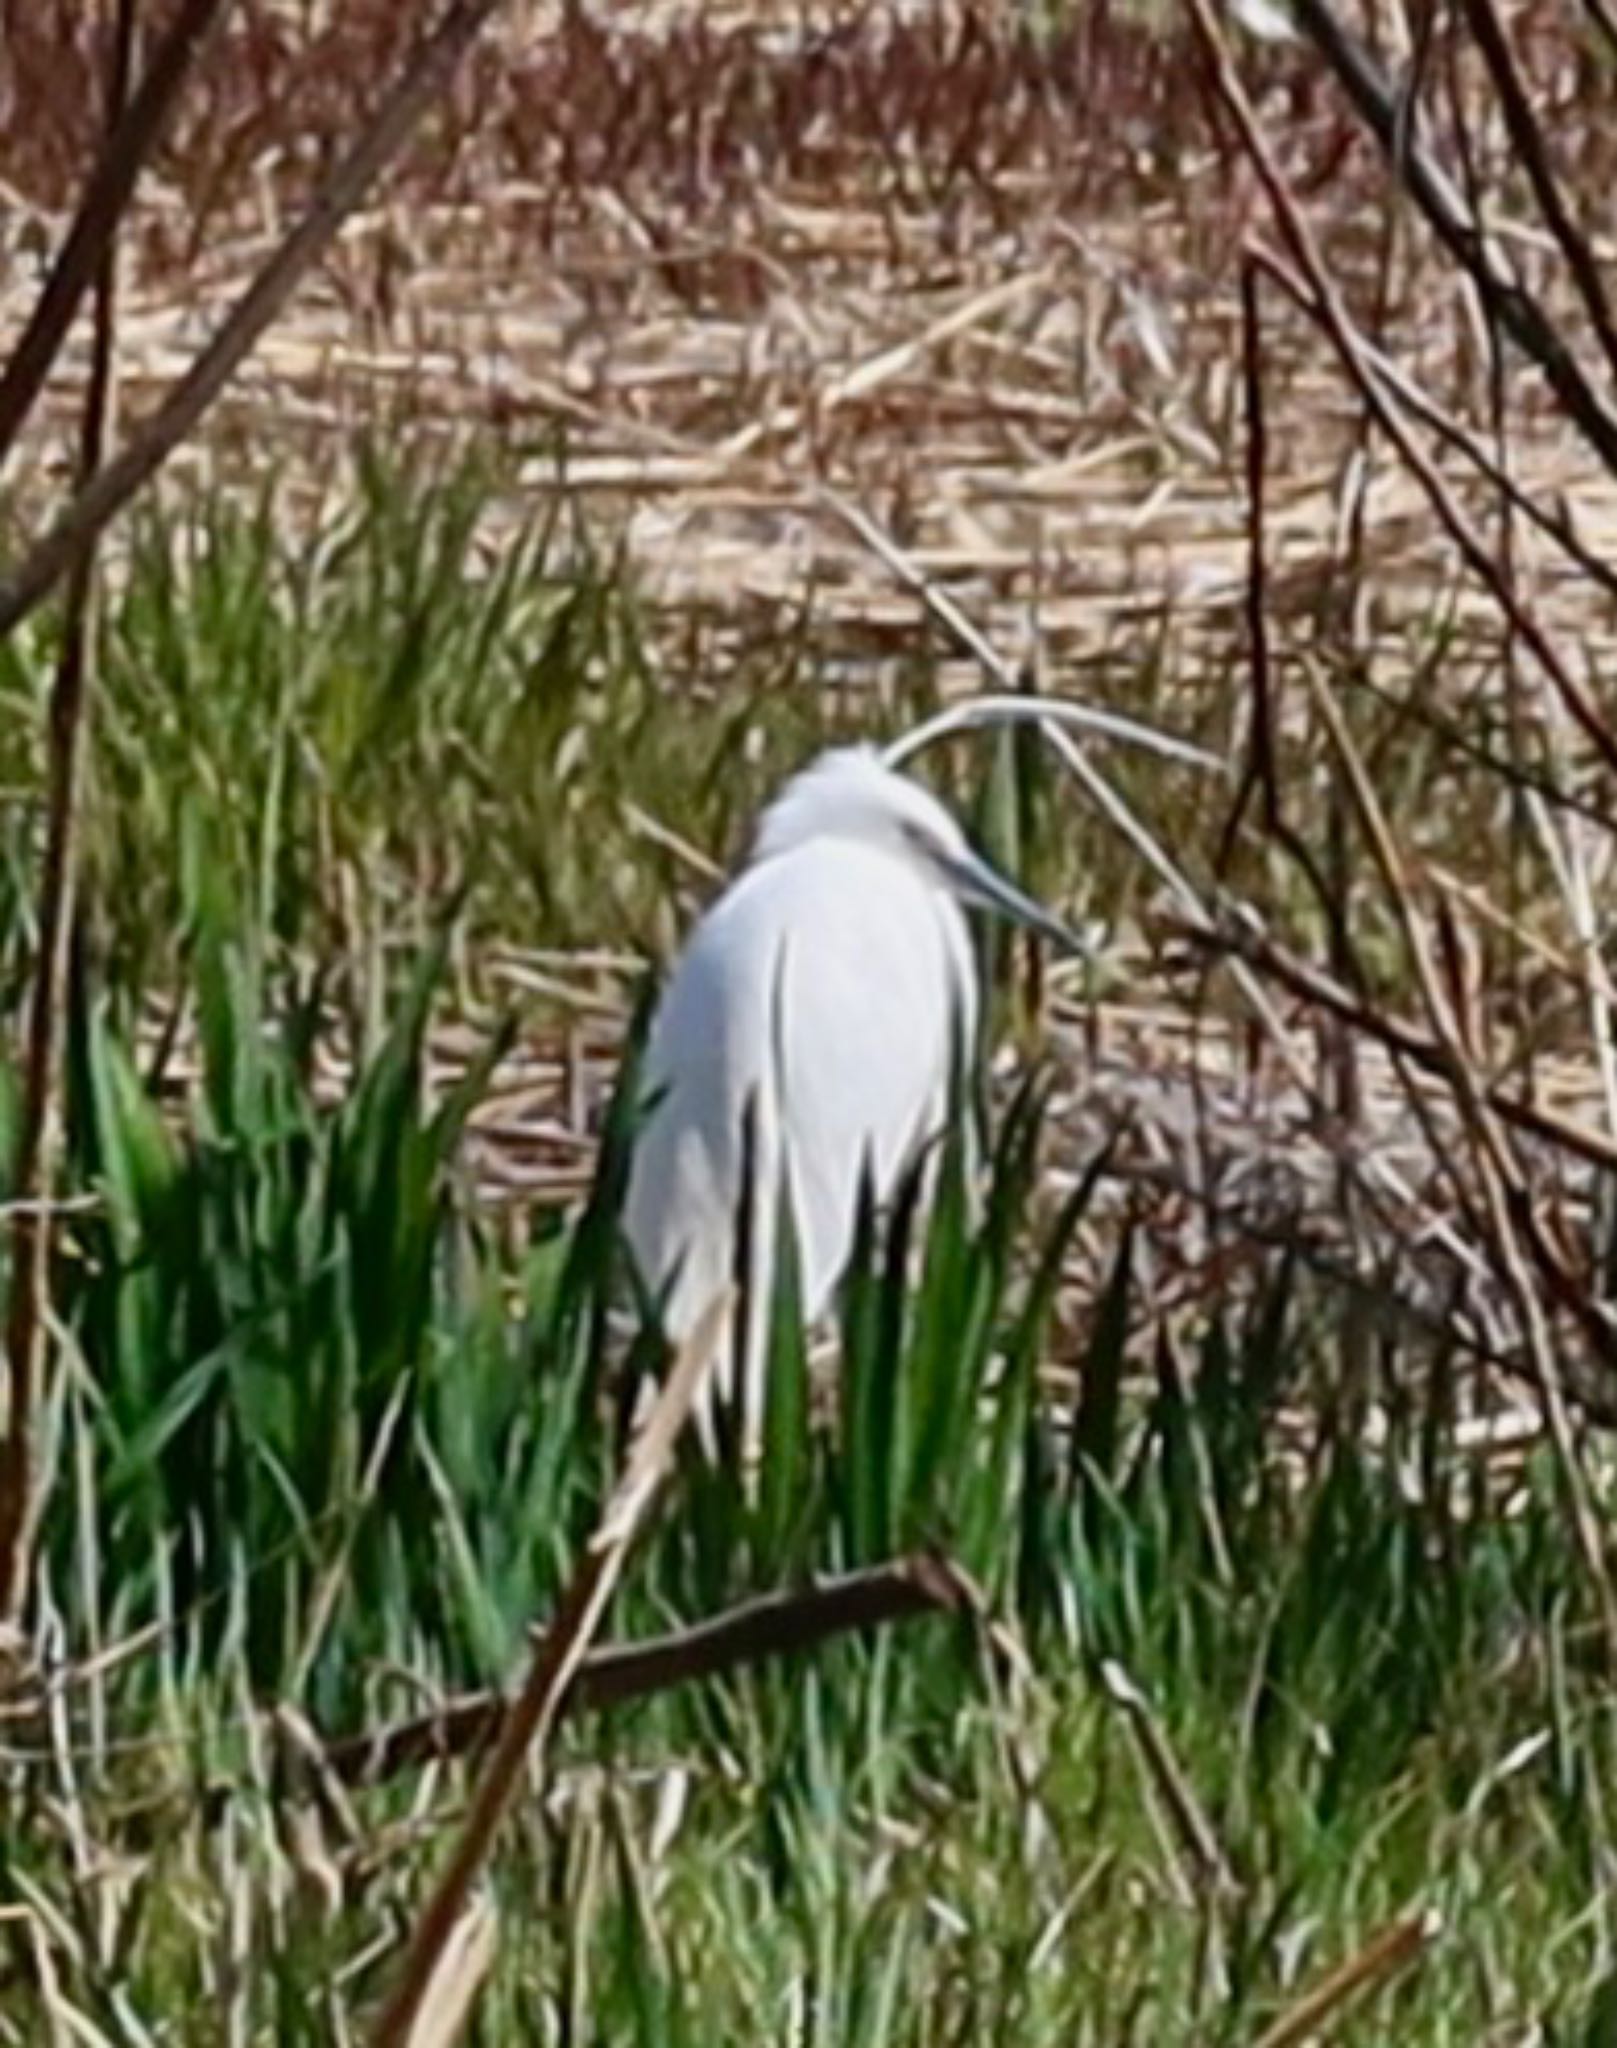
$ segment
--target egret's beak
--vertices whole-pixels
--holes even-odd
[[[981,857],[968,850],[962,853],[938,856],[946,878],[964,902],[991,911],[1034,932],[1064,952],[1087,959],[1092,957],[1092,948],[1079,935],[1004,878]]]

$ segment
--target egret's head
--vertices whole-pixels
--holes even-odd
[[[1040,933],[1066,951],[1087,951],[1078,937],[1013,886],[973,850],[956,820],[937,799],[910,778],[885,766],[873,747],[852,746],[826,751],[792,779],[762,814],[752,858],[770,860],[825,838],[852,841],[886,851],[923,872],[964,903],[990,909]]]

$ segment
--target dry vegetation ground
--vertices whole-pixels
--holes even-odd
[[[824,481],[890,518],[919,561],[996,621],[1013,649],[1034,596],[1053,678],[1077,680],[1110,657],[1132,670],[1149,638],[1190,696],[1223,685],[1244,582],[1238,260],[1243,235],[1271,233],[1262,197],[1213,118],[1188,28],[1125,11],[946,6],[890,9],[647,8],[506,10],[424,142],[268,340],[215,426],[209,453],[306,454],[320,489],[351,432],[405,419],[425,434],[475,429],[532,452],[528,489],[555,488],[554,444],[566,437],[566,487],[627,528],[632,556],[667,604],[791,605],[807,588],[860,636],[913,634],[916,609],[811,498]],[[123,337],[131,414],[180,367],[357,120],[405,40],[398,9],[356,0],[340,8],[247,7],[229,31],[155,177],[132,239]],[[1386,173],[1311,59],[1292,49],[1253,53],[1278,145],[1349,300],[1432,395],[1462,417],[1488,420],[1489,347],[1441,260],[1388,196]],[[1362,437],[1362,410],[1308,330],[1276,308],[1266,335],[1274,600],[1290,621],[1342,578],[1347,457]],[[9,319],[23,312],[92,134],[96,40],[77,9],[42,6],[8,32],[5,89],[14,117],[0,139]],[[1403,660],[1402,624],[1432,617],[1453,565],[1410,481],[1381,461],[1368,481],[1366,655]],[[1594,547],[1612,534],[1613,491],[1514,365],[1508,373],[1510,451],[1529,490],[1569,496]],[[1517,14],[1542,67],[1549,126],[1583,88],[1544,8]],[[1582,579],[1562,575],[1542,594],[1552,620],[1598,650],[1610,628]],[[1577,134],[1579,185],[1596,192],[1617,170],[1617,142],[1595,129]],[[1479,179],[1495,178],[1509,154],[1497,132],[1473,138]]]

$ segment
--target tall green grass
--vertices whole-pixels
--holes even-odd
[[[52,1707],[0,1741],[0,2040],[87,2039],[323,2043],[352,2036],[460,1805],[460,1773],[413,1773],[337,1807],[277,1762],[262,1710],[285,1702],[331,1736],[411,1713],[444,1689],[508,1678],[609,1485],[647,1351],[633,1336],[614,1228],[630,1105],[603,1106],[604,1164],[587,1208],[494,1231],[454,1160],[502,1037],[443,1100],[426,1087],[426,1038],[481,938],[507,922],[550,940],[619,901],[623,933],[655,923],[668,876],[616,838],[616,802],[655,795],[671,822],[718,846],[766,776],[836,721],[765,692],[758,760],[741,748],[742,680],[714,732],[670,691],[628,587],[574,536],[526,535],[484,563],[466,476],[407,509],[376,474],[321,541],[282,541],[267,514],[213,513],[146,529],[115,613],[94,821],[94,906],[74,979],[68,1143],[74,1215],[58,1270],[61,1352],[44,1436],[52,1490],[41,1542],[45,1645],[64,1673]],[[1612,2021],[1613,1718],[1555,1485],[1532,1461],[1508,1482],[1463,1464],[1445,1438],[1446,1362],[1388,1334],[1376,1364],[1390,1431],[1370,1445],[1336,1393],[1362,1356],[1329,1289],[1286,1261],[1169,1325],[1097,1158],[1051,1203],[1045,1089],[1038,1070],[992,1117],[980,1183],[957,1146],[935,1163],[934,1200],[863,1219],[827,1401],[786,1300],[780,1305],[758,1502],[692,1450],[627,1582],[613,1628],[631,1635],[699,1619],[723,1602],[931,1542],[970,1569],[1001,1632],[934,1618],[567,1726],[550,1800],[521,1811],[489,1880],[502,1940],[474,2038],[489,2044],[787,2039],[839,2044],[1249,2042],[1316,1972],[1413,1905],[1445,1916],[1434,1950],[1339,2031],[1349,2043],[1604,2042]],[[1234,1873],[1229,1894],[1202,1881],[1116,1688],[1119,1672],[1143,1701]],[[157,1088],[140,999],[158,994],[195,1018],[199,1076],[179,1105]],[[337,1100],[314,1086],[315,1038],[345,1031],[355,1064]],[[1081,1308],[1056,1284],[1080,1228],[1105,1275]],[[26,796],[5,807],[6,871],[22,875],[33,824]],[[1037,789],[1025,782],[988,823],[1037,838]],[[529,813],[570,776],[589,829]],[[33,704],[29,648],[8,655],[3,688]],[[5,899],[0,957],[23,953],[26,911]],[[362,926],[348,921],[332,862],[361,877]],[[368,990],[357,1021],[330,1000],[346,977]]]
[[[1087,1180],[1042,1235],[1030,1223],[1042,1127],[1034,1086],[1003,1115],[984,1202],[971,1205],[957,1155],[945,1160],[923,1245],[869,1220],[845,1297],[834,1425],[810,1430],[806,1355],[782,1318],[759,1504],[693,1454],[622,1605],[631,1631],[698,1617],[728,1598],[935,1541],[966,1562],[1033,1662],[1019,1678],[964,1624],[937,1622],[656,1702],[568,1737],[555,1840],[525,1822],[495,1881],[513,1936],[485,2020],[488,2040],[561,2039],[551,2002],[571,1980],[600,2038],[747,2037],[763,2002],[826,2040],[1245,2039],[1293,1969],[1417,1901],[1452,1917],[1450,1944],[1356,2038],[1474,2039],[1493,2001],[1578,2014],[1606,1964],[1604,1792],[1613,1740],[1601,1686],[1580,1674],[1578,1603],[1553,1484],[1529,1471],[1510,1514],[1411,1495],[1427,1417],[1411,1411],[1381,1448],[1325,1434],[1302,1469],[1274,1457],[1273,1421],[1332,1360],[1333,1309],[1282,1266],[1255,1298],[1207,1322],[1193,1357],[1149,1332],[1151,1311],[1125,1237],[1087,1330],[1075,1407],[1042,1394],[1055,1264],[1096,1185]],[[602,1312],[614,1289],[609,1187],[582,1229],[545,1229],[513,1265],[452,1196],[446,1165],[465,1100],[423,1105],[420,1036],[440,956],[430,950],[401,987],[393,1027],[340,1104],[317,1106],[300,1077],[292,1022],[262,1013],[236,937],[201,930],[194,949],[207,1064],[193,1121],[169,1132],[102,1010],[86,1022],[78,1162],[105,1200],[63,1291],[76,1365],[62,1385],[46,1569],[64,1643],[115,1642],[157,1621],[164,1632],[108,1689],[112,1722],[166,1742],[133,1775],[199,1817],[193,1772],[239,1779],[242,1820],[179,1825],[169,1852],[216,1874],[233,1829],[270,1826],[239,1719],[246,1701],[296,1700],[334,1732],[407,1703],[389,1668],[444,1686],[507,1674],[607,1484],[630,1391]],[[258,2024],[314,2041],[313,1985],[380,1928],[437,1847],[432,1829],[331,1928],[306,1908],[266,1935]],[[1146,1695],[1243,1887],[1233,1902],[1207,1899],[1098,1670],[1112,1662]],[[206,1998],[207,1954],[155,1905],[117,1980],[147,2014]],[[38,1785],[12,1779],[13,1845],[36,1886],[69,1882],[38,1850]],[[115,1753],[91,1773],[98,1822],[115,1841],[132,1774]],[[646,1869],[657,1799],[689,1782],[681,1825]],[[404,1813],[405,1786],[364,1801],[367,1826]],[[260,1843],[266,1900],[282,1854]]]
[[[263,937],[271,964],[320,962],[334,995],[362,1017],[385,983],[389,948],[423,940],[443,899],[463,888],[468,939],[667,950],[693,873],[653,828],[665,825],[714,860],[736,854],[762,801],[819,745],[884,736],[937,706],[937,644],[918,622],[913,649],[872,658],[845,621],[830,638],[812,611],[667,618],[650,605],[617,555],[562,491],[536,502],[493,457],[387,460],[365,452],[315,509],[289,510],[271,483],[257,495],[182,491],[132,517],[127,568],[106,597],[87,837],[89,885],[85,943],[105,983],[122,994],[175,987],[189,923],[188,877],[205,864]],[[39,827],[43,721],[54,649],[46,619],[0,645],[0,993],[13,1000],[31,911],[30,859]],[[1026,862],[1036,880],[1090,889],[1097,874],[1122,902],[1134,885],[1105,828],[1069,805]],[[1164,689],[1146,665],[1118,683],[1130,708],[1150,716]],[[1192,776],[1175,785],[1175,810],[1186,829],[1207,792]],[[1015,805],[996,803],[1013,841],[1030,831],[1025,787]],[[1127,789],[1156,771],[1122,756],[1112,765]],[[968,774],[952,793],[969,802],[976,784]],[[1019,748],[1017,783],[1027,783],[1029,755]]]

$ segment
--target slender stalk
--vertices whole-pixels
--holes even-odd
[[[1247,154],[1265,190],[1290,253],[1314,295],[1327,336],[1377,422],[1419,484],[1470,569],[1485,584],[1524,645],[1529,648],[1571,716],[1610,769],[1617,770],[1617,734],[1593,693],[1578,679],[1534,613],[1512,588],[1483,538],[1385,390],[1361,365],[1357,332],[1293,192],[1274,157],[1209,0],[1186,0],[1186,5],[1209,58],[1214,89],[1236,125]],[[1510,333],[1510,324],[1501,313],[1501,325]]]
[[[1544,1276],[1565,1286],[1558,1253],[1539,1221],[1516,1161],[1477,1072],[1452,1001],[1439,975],[1403,858],[1365,765],[1328,690],[1318,685],[1314,697],[1345,775],[1348,792],[1397,915],[1434,1040],[1443,1055],[1444,1076],[1471,1143],[1494,1266],[1517,1303],[1527,1354],[1532,1363],[1577,1542],[1595,1596],[1609,1655],[1617,1662],[1617,1595],[1598,1517],[1579,1450],[1557,1352],[1543,1302],[1527,1264],[1531,1252]],[[1572,1309],[1589,1308],[1573,1288],[1565,1288]]]
[[[1617,412],[1589,381],[1567,341],[1538,300],[1510,270],[1447,174],[1414,132],[1408,92],[1385,77],[1372,54],[1326,0],[1294,0],[1294,18],[1331,68],[1359,116],[1383,148],[1391,166],[1442,243],[1471,280],[1515,345],[1539,367],[1569,416],[1610,471],[1617,475]]]
[[[1579,569],[1612,597],[1617,597],[1617,573],[1579,534],[1560,508],[1542,503],[1520,484],[1463,422],[1447,411],[1370,337],[1356,331],[1351,335],[1357,372],[1378,382],[1384,394],[1460,455],[1521,514],[1560,548]],[[1326,313],[1310,285],[1275,252],[1256,242],[1248,242],[1246,256],[1268,276],[1306,316],[1322,327],[1327,326]]]
[[[581,1669],[614,1592],[631,1547],[663,1482],[675,1446],[733,1315],[733,1290],[726,1289],[709,1304],[679,1355],[629,1455],[615,1489],[548,1626],[537,1642],[527,1679],[508,1710],[456,1844],[418,1920],[395,1985],[369,2035],[373,2048],[405,2048],[470,1893],[533,1754],[539,1757]]]
[[[1194,1875],[1195,1887],[1225,1898],[1235,1898],[1242,1889],[1208,1813],[1151,1705],[1125,1669],[1114,1660],[1103,1660],[1099,1671],[1107,1694],[1121,1708],[1136,1737],[1147,1773],[1163,1803],[1179,1846]]]
[[[44,1360],[54,1186],[61,1125],[58,1078],[70,940],[75,908],[82,766],[95,656],[94,551],[90,546],[75,560],[66,598],[58,662],[48,712],[47,814],[38,917],[39,941],[28,1008],[22,1102],[11,1226],[11,1283],[6,1322],[7,1394],[4,1437],[0,1439],[0,1622],[15,1628],[26,1600],[35,1509],[32,1446]],[[81,423],[77,476],[86,488],[98,474],[111,425],[115,393],[117,250],[109,235],[97,253],[91,364]],[[139,0],[116,0],[106,113],[109,138],[120,128],[133,62]]]
[[[1552,165],[1542,127],[1534,111],[1507,32],[1493,0],[1460,0],[1462,11],[1492,76],[1516,157],[1525,172],[1546,225],[1563,253],[1612,377],[1617,378],[1617,326],[1600,267],[1587,238],[1573,218]]]
[[[1254,925],[1230,917],[1215,923],[1197,914],[1168,917],[1165,928],[1187,943],[1205,951],[1236,958],[1289,994],[1332,1016],[1424,1072],[1441,1079],[1447,1072],[1447,1056],[1440,1042],[1405,1019],[1365,1001],[1323,971],[1285,950]],[[1486,1107],[1506,1125],[1606,1171],[1617,1171],[1617,1140],[1507,1091],[1500,1085],[1484,1081],[1479,1084]]]
[[[135,92],[110,111],[106,137],[72,222],[33,311],[0,377],[0,466],[5,461],[53,367],[66,334],[86,292],[101,275],[140,172],[164,132],[195,59],[230,0],[184,0]]]
[[[1231,827],[1238,823],[1252,789],[1260,795],[1265,824],[1273,830],[1281,816],[1276,760],[1273,676],[1268,627],[1267,526],[1266,522],[1268,443],[1263,381],[1263,343],[1257,272],[1249,257],[1241,267],[1242,375],[1246,433],[1247,549],[1245,612],[1252,695],[1248,756],[1240,795],[1232,808]],[[1232,849],[1233,830],[1226,829],[1225,844]]]

